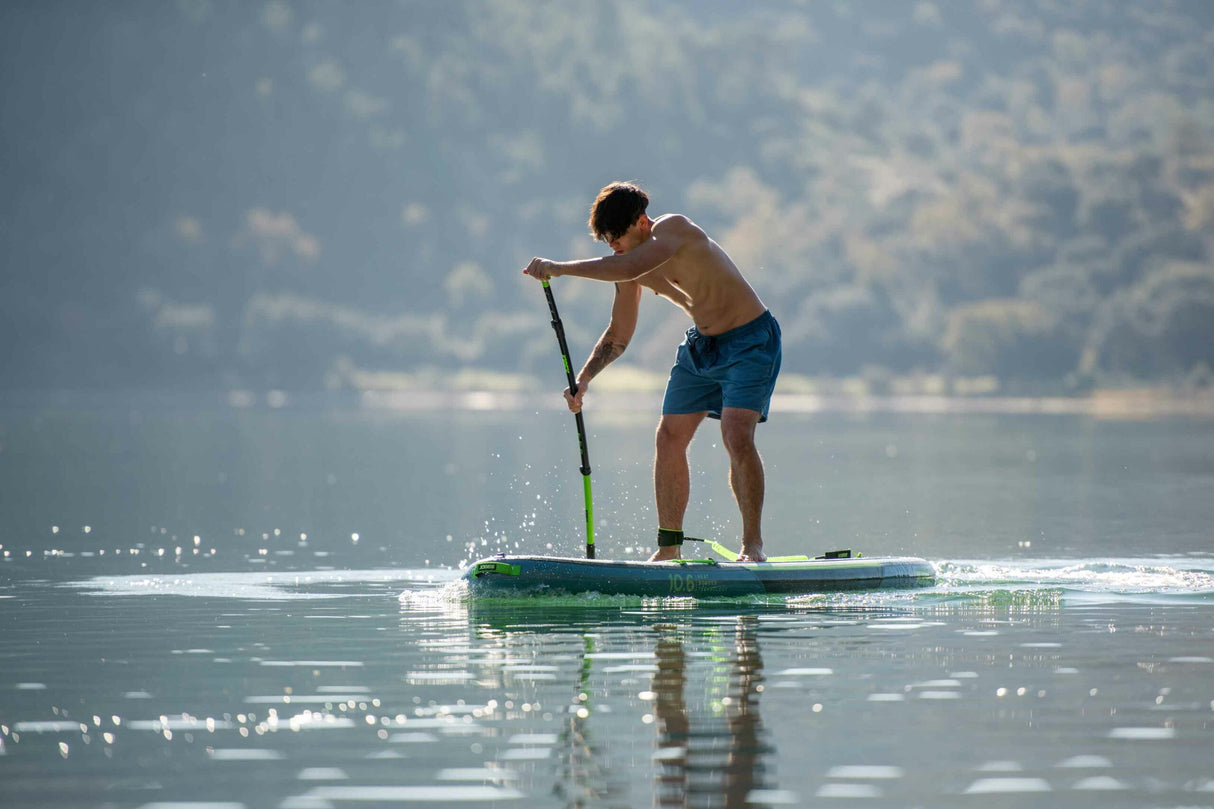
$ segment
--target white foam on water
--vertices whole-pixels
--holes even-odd
[[[835,674],[832,668],[821,667],[809,667],[805,668],[791,668],[785,669],[777,673],[778,675],[789,676],[827,676]]]

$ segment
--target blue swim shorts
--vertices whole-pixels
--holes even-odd
[[[678,349],[676,360],[669,377],[662,409],[663,414],[681,414],[707,412],[710,417],[719,419],[724,407],[742,408],[760,412],[760,421],[766,421],[782,357],[780,327],[772,314],[768,311],[748,323],[718,335],[704,336],[694,327],[687,330],[685,339]]]

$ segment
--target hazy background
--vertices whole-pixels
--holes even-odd
[[[540,289],[519,273],[531,255],[565,258],[601,254],[584,229],[589,200],[610,179],[639,179],[652,193],[651,213],[683,211],[730,251],[784,325],[786,390],[852,378],[877,391],[1077,392],[1110,385],[1209,386],[1214,352],[1214,3],[1017,0],[845,2],[685,2],[465,0],[325,2],[9,0],[0,6],[0,385],[11,391],[81,390],[294,391],[526,386],[556,359]],[[645,386],[663,379],[685,319],[673,306],[647,298],[637,338],[613,379]],[[574,354],[583,356],[604,325],[612,291],[606,284],[557,282]]]

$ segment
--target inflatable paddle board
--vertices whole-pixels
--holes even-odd
[[[836,591],[928,586],[935,582],[935,569],[925,560],[912,557],[852,557],[849,552],[834,552],[823,557],[795,561],[753,562],[725,562],[712,559],[690,559],[661,562],[625,561],[504,554],[474,562],[462,575],[474,595],[495,595],[596,592],[604,595],[726,597],[760,594],[810,594]]]

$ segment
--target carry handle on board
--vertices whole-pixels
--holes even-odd
[[[593,515],[591,484],[591,471],[583,415],[580,411],[574,415],[580,445],[581,463],[580,470],[583,476],[586,529],[586,558],[591,559],[595,558]],[[577,384],[570,360],[566,337],[549,281],[543,279],[542,283],[552,318],[551,323],[555,332],[563,360],[571,396],[577,393]]]

